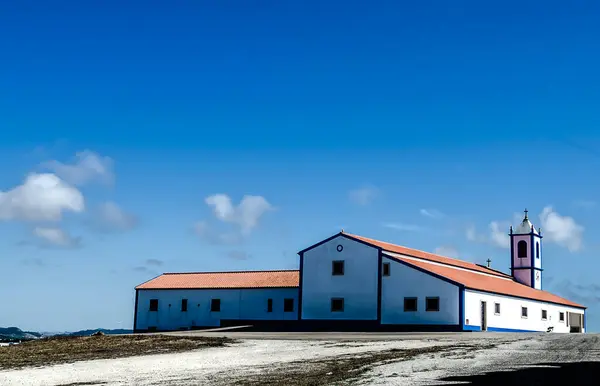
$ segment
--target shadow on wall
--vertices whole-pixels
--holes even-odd
[[[600,372],[600,362],[578,362],[576,363],[546,363],[534,365],[534,366],[513,371],[497,372],[492,372],[480,375],[464,376],[457,376],[442,378],[441,381],[456,382],[466,382],[465,384],[486,386],[495,385],[553,385],[598,385],[599,381],[597,377]]]

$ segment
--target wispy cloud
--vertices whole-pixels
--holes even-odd
[[[442,212],[441,212],[435,209],[420,209],[420,214],[423,216],[428,217],[434,219],[439,219],[445,216],[444,215]]]
[[[85,150],[77,153],[72,163],[64,163],[54,160],[43,163],[42,167],[52,171],[58,176],[64,180],[74,185],[80,186],[85,185],[91,182],[98,182],[110,184],[114,182],[113,163],[112,159],[98,154],[89,150]]]
[[[349,193],[349,200],[354,203],[358,205],[364,206],[368,205],[374,201],[380,194],[379,189],[373,186],[364,186],[364,187],[352,190]]]
[[[394,222],[396,223],[383,223],[382,225],[385,227],[400,231],[417,232],[424,230],[425,229],[420,226],[411,224],[400,223]]]
[[[435,247],[434,253],[440,255],[449,257],[456,258],[459,256],[458,250],[455,248],[451,246],[440,246],[436,248]]]

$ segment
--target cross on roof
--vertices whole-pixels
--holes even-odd
[[[488,258],[486,261],[487,262],[487,266],[490,267],[491,259]]]
[[[525,215],[525,219],[528,219],[528,211],[526,208],[524,211]]]

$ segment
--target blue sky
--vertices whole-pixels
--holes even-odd
[[[535,225],[544,227],[544,286],[548,289],[590,306],[588,327],[600,331],[598,271],[599,199],[600,125],[600,4],[593,2],[504,2],[495,6],[478,2],[338,2],[160,2],[20,2],[0,4],[0,204],[0,292],[4,297],[0,325],[45,331],[132,327],[134,286],[161,272],[219,270],[296,268],[297,251],[341,229],[428,251],[439,251],[480,263],[491,257],[493,266],[505,271],[510,265],[505,233],[526,206]]]

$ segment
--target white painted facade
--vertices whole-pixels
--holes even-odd
[[[482,323],[482,308],[481,301],[486,302],[487,331],[533,331],[546,332],[549,327],[553,327],[553,332],[570,333],[570,326],[567,326],[567,312],[583,314],[585,310],[566,306],[543,302],[481,292],[468,289],[464,291],[465,329],[470,330],[480,330]],[[500,314],[495,313],[495,303],[500,304]],[[522,307],[527,307],[527,317],[522,317]],[[542,309],[547,311],[546,320],[542,320]],[[560,322],[559,317],[560,312],[564,313],[564,320]]]
[[[382,264],[390,263],[390,276],[382,276],[381,319],[381,324],[426,324],[459,325],[459,287],[428,274],[420,271],[394,260],[383,256]],[[404,297],[417,297],[417,311],[404,311]],[[426,297],[439,297],[439,311],[426,311]]]
[[[338,236],[303,253],[303,258],[301,279],[302,297],[301,319],[324,320],[377,320],[378,296],[378,249],[342,236]],[[344,298],[344,312],[331,312],[331,298]],[[338,276],[332,275],[332,267],[333,261],[344,261],[344,274]]]
[[[298,288],[280,288],[274,289],[260,288],[258,289],[203,289],[181,290],[138,290],[136,326],[134,326],[134,330],[147,330],[151,327],[161,330],[177,330],[185,328],[219,326],[222,319],[245,320],[297,320],[298,312]],[[293,299],[294,305],[292,312],[284,312],[284,302],[286,298]],[[220,312],[211,312],[211,299],[220,299]],[[150,299],[158,299],[158,311],[150,311]],[[182,299],[188,299],[187,312],[182,312],[181,307]],[[268,299],[273,299],[272,313],[267,310]]]

